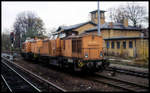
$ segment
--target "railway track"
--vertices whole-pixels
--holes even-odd
[[[140,77],[144,78],[148,78],[149,77],[149,73],[142,72],[136,71],[125,69],[114,67],[110,67],[105,70],[110,71],[112,71],[120,73],[122,73],[126,74]]]
[[[6,77],[6,74],[4,78],[5,71],[9,68],[13,69],[14,72],[15,70],[16,74],[17,72],[19,76],[22,77],[27,81],[28,81],[31,85],[31,82],[34,83],[34,86],[32,83],[32,86],[38,90],[38,92],[44,92],[42,91],[51,92],[68,92],[68,90],[66,90],[60,87],[53,83],[48,81],[41,77],[26,69],[16,64],[11,61],[10,61],[3,57],[0,57],[3,59],[0,59],[4,62],[2,62],[3,66],[2,72],[4,73],[1,76],[3,79],[6,85],[9,85],[6,87],[8,87],[10,91],[16,91],[14,92],[19,91],[13,87],[16,87],[11,85],[17,85],[14,83],[18,80],[19,81],[18,79],[18,78],[13,77],[12,78],[13,74],[12,75],[10,71],[11,76],[7,76]],[[25,87],[23,88],[22,89],[22,84],[23,83],[19,82],[18,85],[19,86],[21,87],[19,90],[20,91],[25,91],[23,90],[27,91],[28,90],[34,92],[34,90],[32,89],[25,89]],[[10,83],[7,83],[11,81],[7,81],[9,80],[5,78],[10,78],[10,80],[13,80],[10,85]],[[27,79],[24,78],[25,76]],[[28,80],[29,80],[31,81],[30,82],[29,82]],[[12,79],[17,79],[15,80]],[[7,69],[6,67],[7,65]],[[19,72],[21,73],[18,73]]]
[[[7,88],[8,88],[10,92],[14,92],[23,91],[27,91],[32,92],[30,91],[37,92],[41,92],[41,90],[39,89],[28,81],[28,80],[21,76],[21,75],[8,65],[6,63],[2,62],[1,66],[2,66],[1,76],[3,80],[7,86]]]
[[[101,83],[109,85],[115,87],[122,89],[125,91],[136,92],[147,92],[149,88],[149,87],[136,84],[131,82],[125,81],[118,79],[112,78],[107,76],[101,75],[96,73],[94,76],[95,77],[90,77],[86,79],[92,80],[92,81]]]
[[[148,87],[146,86],[139,85],[131,82],[121,80],[112,78],[110,77],[105,76],[97,74],[96,75],[95,74],[93,78],[93,76],[91,77],[87,77],[86,79],[97,82],[109,85],[115,87],[116,87],[123,90],[127,91],[136,92],[143,92],[147,91],[146,92],[148,91]],[[59,87],[44,79],[31,72],[27,70],[12,62],[10,63],[14,65],[19,68],[20,68],[28,73],[34,77],[41,79],[39,80],[45,82],[45,84],[50,85],[52,85],[59,89],[60,91],[67,92],[67,90],[63,90],[65,89]],[[50,90],[48,89],[50,88],[46,89],[46,90]],[[5,60],[7,60],[6,58]],[[50,83],[47,83],[48,82]]]

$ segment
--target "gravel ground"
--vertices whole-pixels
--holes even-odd
[[[22,58],[18,58],[18,60],[17,58],[15,62],[14,60],[14,62],[31,71],[43,77],[51,82],[52,82],[68,90],[79,91],[101,91],[112,92],[123,91],[123,90],[116,88],[106,85],[99,83],[98,83],[84,79],[84,75],[81,75],[81,77],[77,75],[79,73],[71,72],[71,73],[67,71],[68,72],[65,72],[53,66],[44,66],[41,64],[36,64],[32,62],[22,60]],[[85,77],[86,79],[86,76]]]

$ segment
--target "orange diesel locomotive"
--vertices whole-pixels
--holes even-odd
[[[62,38],[59,38],[58,35],[55,35],[49,39],[45,40],[39,40],[41,39],[33,40],[28,40],[28,41],[23,43],[22,52],[22,56],[27,59],[40,60],[43,62],[51,64],[58,66],[62,68],[68,68],[72,69],[76,71],[86,70],[95,72],[101,70],[101,71],[105,69],[109,64],[104,58],[103,51],[103,47],[102,49],[103,43],[102,36],[100,36],[92,34],[85,34],[83,35],[74,36],[70,36]]]

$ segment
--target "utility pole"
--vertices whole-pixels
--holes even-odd
[[[99,0],[98,3],[98,22],[97,27],[98,31],[98,35],[99,37],[101,33],[100,32],[100,15],[99,4]]]

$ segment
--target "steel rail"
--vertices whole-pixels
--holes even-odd
[[[87,78],[88,80],[92,80],[92,81],[104,84],[114,87],[116,87],[120,89],[122,89],[128,91],[134,92],[134,91],[127,88],[124,88],[118,85],[115,85],[109,82],[110,83],[105,82],[102,80],[95,79],[91,78]]]
[[[128,84],[133,85],[147,89],[150,87],[138,84],[131,82],[123,80],[116,78],[109,77],[102,75],[101,75],[98,73],[95,74],[99,77],[101,77],[109,79],[116,81],[122,82]]]
[[[142,85],[142,89],[141,88],[141,87],[131,84],[130,86],[130,84],[126,82],[127,83],[117,80],[102,76],[98,75],[96,75],[96,78],[87,78],[87,79],[97,82],[109,85],[115,87],[125,90],[133,92],[139,92],[139,91],[135,89],[138,88],[139,90],[139,87],[141,91],[142,90],[145,89],[143,90],[148,90],[147,86],[146,89],[144,86],[144,89]],[[134,88],[134,89],[133,90],[133,88]]]
[[[32,72],[22,67],[15,63],[11,61],[6,59],[7,58],[1,57],[4,59],[14,65],[18,67],[32,75],[36,77],[40,80],[41,80],[50,85],[63,92],[68,92],[68,90],[66,90],[60,87],[53,83],[48,81],[48,80],[45,79],[40,76],[39,76]]]
[[[35,86],[22,76],[16,71],[7,64],[3,62],[2,63],[4,64],[14,72],[26,82],[36,90],[39,92],[43,92]]]
[[[5,79],[1,73],[1,75],[2,79],[6,85],[10,92],[12,92],[12,90],[9,85]]]
[[[149,73],[141,72],[131,70],[123,69],[115,67],[110,67],[107,69],[106,70],[110,71],[114,71],[119,73],[123,73],[126,74],[140,77],[147,78],[149,77]]]

